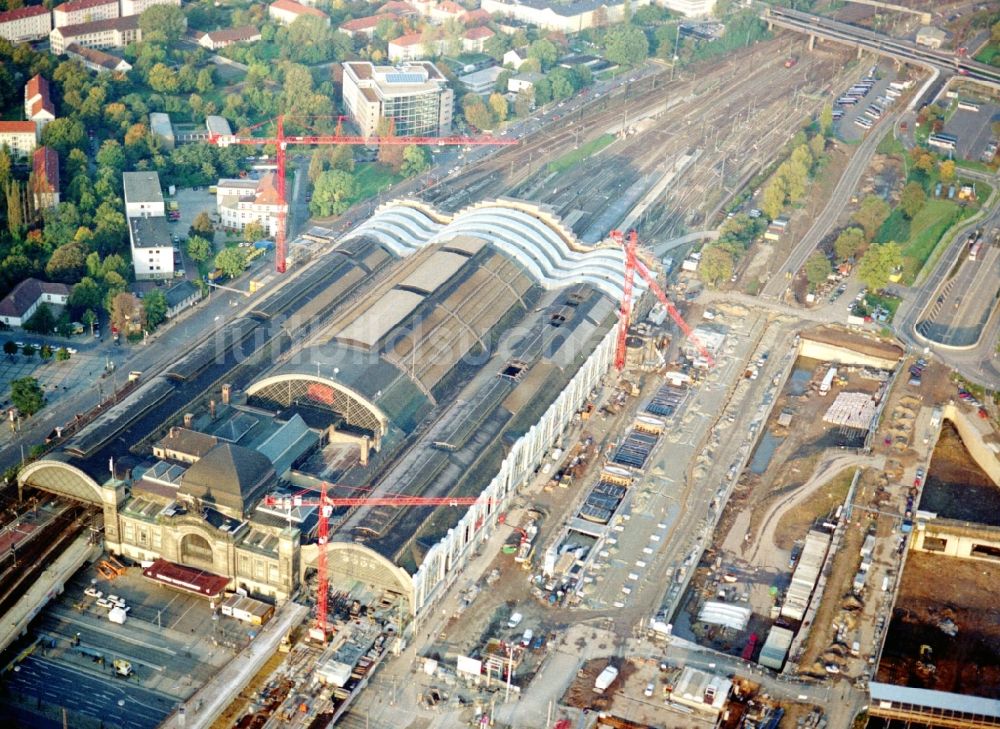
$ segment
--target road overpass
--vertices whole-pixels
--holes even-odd
[[[765,6],[760,17],[771,27],[776,26],[810,35],[810,48],[817,37],[854,46],[860,50],[868,50],[904,63],[919,65],[932,69],[959,74],[970,80],[995,89],[1000,89],[1000,69],[976,61],[969,57],[956,55],[950,52],[926,48],[909,41],[897,39],[863,28],[813,14],[777,7]]]

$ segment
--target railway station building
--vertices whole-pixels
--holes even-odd
[[[410,621],[419,621],[493,531],[512,500],[589,399],[613,362],[624,267],[622,249],[609,245],[585,246],[546,209],[509,199],[482,203],[450,216],[415,201],[388,204],[341,239],[325,270],[322,294],[312,297],[298,317],[312,322],[304,346],[242,380],[211,388],[187,408],[182,425],[174,414],[155,419],[184,378],[194,381],[201,363],[217,356],[217,342],[203,353],[198,348],[69,439],[63,449],[23,470],[18,481],[102,506],[107,550],[147,564],[161,560],[229,578],[230,586],[276,602],[292,596],[306,584],[318,558],[316,498],[325,482],[330,496],[479,497],[471,506],[344,505],[333,509],[327,556],[331,585],[382,604],[392,603]],[[121,446],[121,416],[134,419],[139,412],[159,424],[130,449]],[[249,319],[228,329],[252,332],[255,322]]]

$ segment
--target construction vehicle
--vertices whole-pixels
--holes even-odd
[[[125,566],[112,556],[110,556],[106,559],[97,564],[97,570],[102,577],[111,581],[125,574],[126,570]]]
[[[114,659],[113,664],[116,675],[122,677],[128,677],[132,675],[133,671],[132,665],[129,660],[121,659]]]

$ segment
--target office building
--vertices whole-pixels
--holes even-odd
[[[368,62],[344,62],[343,97],[349,117],[364,137],[376,134],[380,120],[384,118],[392,118],[395,124],[394,130],[396,135],[445,135],[450,133],[454,106],[454,95],[442,73],[431,62],[418,62],[396,67],[390,66],[375,66]]]

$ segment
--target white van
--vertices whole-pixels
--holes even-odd
[[[514,612],[509,619],[507,624],[508,628],[515,628],[521,623],[523,619],[523,615],[518,612]]]
[[[525,647],[529,647],[533,638],[533,630],[529,628],[525,630],[521,639],[521,644]]]

